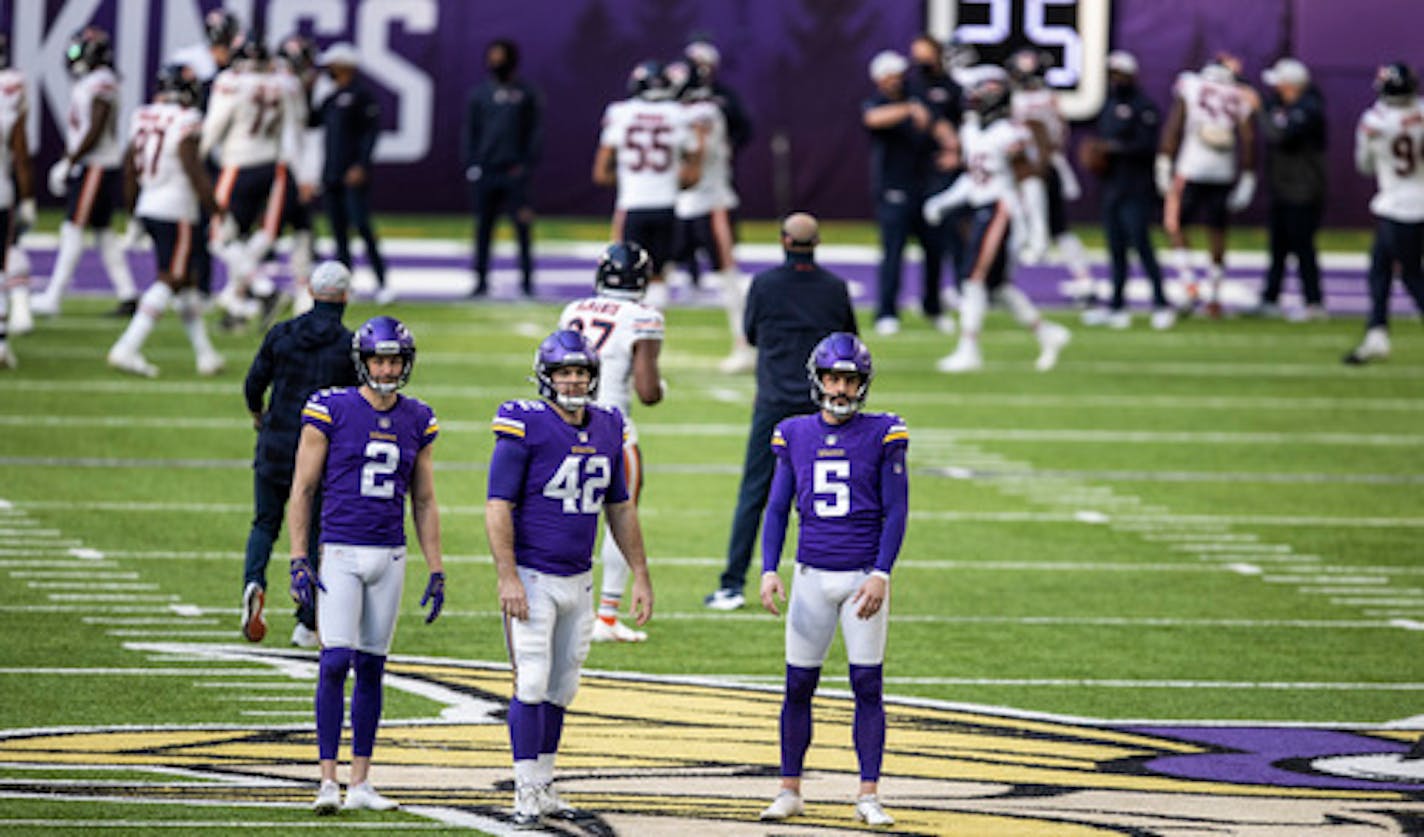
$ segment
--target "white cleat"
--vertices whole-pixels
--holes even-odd
[[[800,794],[788,789],[782,789],[770,805],[760,813],[760,821],[779,821],[804,813],[804,803]]]
[[[592,634],[592,642],[626,642],[633,643],[646,641],[647,637],[646,632],[636,630],[625,625],[620,621],[616,619],[610,623],[600,617],[595,619]]]
[[[1150,322],[1152,328],[1159,331],[1163,331],[1171,329],[1176,323],[1177,319],[1177,315],[1175,310],[1169,307],[1162,307],[1153,311]]]
[[[291,645],[303,648],[316,648],[320,645],[318,633],[299,622],[295,626],[291,638]]]
[[[730,611],[739,609],[745,605],[745,597],[741,591],[728,588],[721,588],[704,597],[704,604],[707,608],[720,611]]]
[[[540,786],[532,784],[517,784],[515,790],[515,802],[512,820],[515,829],[532,829],[539,825],[541,814],[540,804],[541,796]]]
[[[1035,362],[1035,367],[1039,372],[1049,371],[1055,367],[1060,351],[1071,341],[1071,332],[1066,328],[1055,323],[1045,321],[1040,323],[1038,331],[1038,337],[1040,345],[1040,353]]]
[[[205,377],[212,377],[220,374],[226,369],[226,363],[225,358],[220,354],[214,353],[199,356],[196,361],[196,369],[199,375]]]
[[[1080,321],[1084,326],[1093,327],[1103,326],[1107,324],[1111,314],[1110,310],[1104,307],[1094,306],[1083,310],[1080,315]]]
[[[347,811],[358,810],[387,811],[397,810],[400,806],[398,802],[383,796],[373,789],[368,781],[348,787],[346,798],[342,809]]]
[[[979,370],[983,368],[983,359],[977,343],[962,341],[953,353],[942,358],[936,363],[936,370],[943,373],[961,373]]]
[[[388,283],[377,291],[375,295],[375,301],[377,305],[382,307],[390,305],[397,301],[399,297],[398,293],[393,286]]]
[[[956,333],[957,327],[954,319],[947,315],[940,315],[933,318],[931,322],[932,327],[941,334],[950,335]]]
[[[137,352],[129,353],[111,349],[107,357],[107,362],[109,366],[117,370],[142,377],[151,378],[157,378],[159,374],[158,368],[149,362]]]
[[[874,328],[875,333],[880,336],[892,336],[897,335],[900,331],[900,323],[897,317],[885,316],[880,318],[875,321]]]
[[[241,629],[243,637],[250,642],[261,642],[265,636],[267,627],[263,613],[265,598],[265,593],[262,587],[256,582],[250,582],[245,586],[242,598],[241,621]]]
[[[13,370],[18,368],[18,360],[13,350],[8,345],[0,346],[0,369],[6,369]]]
[[[756,364],[756,351],[748,347],[743,347],[736,349],[719,363],[718,367],[720,372],[724,374],[740,374],[754,371]]]
[[[51,318],[58,316],[60,312],[60,306],[59,302],[46,294],[42,294],[31,298],[30,305],[31,315],[40,317]]]
[[[337,782],[330,780],[325,780],[321,784],[312,808],[315,813],[322,815],[328,815],[336,813],[341,807],[340,787]]]
[[[1125,330],[1131,327],[1131,315],[1124,310],[1110,312],[1107,321],[1107,325],[1110,329],[1117,330]]]
[[[31,333],[35,327],[29,298],[27,293],[12,293],[7,325],[10,336],[21,336]]]
[[[557,819],[572,820],[578,818],[578,811],[562,799],[551,783],[547,783],[535,786],[537,807],[541,815]]]
[[[895,821],[884,809],[876,795],[872,794],[866,794],[858,797],[855,807],[855,816],[857,820],[871,826],[892,826]]]
[[[1391,347],[1388,331],[1383,327],[1376,326],[1368,330],[1361,344],[1344,358],[1344,363],[1354,365],[1365,364],[1372,360],[1389,358]]]

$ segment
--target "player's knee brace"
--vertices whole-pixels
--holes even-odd
[[[787,665],[786,670],[786,678],[785,699],[787,703],[809,704],[813,698],[819,679],[821,671],[819,667],[812,668]]]
[[[849,668],[849,677],[855,700],[858,704],[874,706],[882,703],[883,689],[883,666],[879,665],[869,666],[861,666],[852,664]]]

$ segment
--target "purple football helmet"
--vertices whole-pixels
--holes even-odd
[[[811,397],[817,405],[837,416],[846,417],[855,413],[864,405],[874,373],[870,351],[856,335],[845,332],[835,332],[822,339],[816,346],[807,362],[807,373],[812,386]],[[854,372],[860,376],[860,384],[848,405],[836,404],[831,396],[827,394],[822,384],[821,375],[825,371]]]
[[[360,382],[376,391],[385,394],[393,393],[408,383],[414,365],[416,353],[415,339],[407,327],[397,319],[385,315],[375,317],[363,323],[353,336],[351,354]],[[367,364],[369,358],[378,355],[399,355],[403,360],[403,367],[399,379],[394,383],[377,382],[371,377]]]
[[[575,411],[583,407],[596,396],[599,380],[600,360],[596,350],[588,343],[580,332],[564,328],[553,333],[543,340],[536,351],[534,364],[535,380],[540,396],[553,401],[566,410]],[[586,396],[572,396],[560,394],[554,384],[552,376],[556,370],[570,366],[586,367],[591,374]]]

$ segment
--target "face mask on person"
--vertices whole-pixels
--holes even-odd
[[[514,66],[507,58],[497,58],[491,60],[487,65],[490,73],[497,79],[502,82],[507,82],[513,76]]]

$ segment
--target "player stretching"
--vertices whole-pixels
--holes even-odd
[[[596,296],[570,302],[559,318],[560,328],[576,330],[591,342],[601,361],[600,387],[594,403],[617,408],[625,416],[624,469],[630,497],[637,503],[642,487],[642,461],[636,430],[629,416],[631,402],[630,383],[640,402],[649,406],[658,403],[664,394],[657,363],[664,335],[664,315],[641,303],[651,271],[651,257],[635,243],[611,244],[600,257],[595,280]],[[647,633],[626,627],[617,617],[629,573],[628,564],[611,533],[606,533],[602,545],[603,578],[597,616],[592,633],[593,641],[642,642]]]
[[[157,377],[158,369],[142,356],[142,348],[153,327],[175,298],[185,332],[194,350],[198,373],[207,376],[220,373],[226,364],[208,336],[202,315],[203,306],[197,289],[193,287],[192,255],[206,245],[204,232],[198,225],[200,207],[210,215],[217,213],[211,183],[200,160],[198,148],[203,115],[195,108],[199,94],[198,82],[187,77],[181,65],[169,65],[158,71],[154,101],[135,112],[124,166],[126,195],[140,189],[129,211],[154,240],[158,279],[145,291],[127,328],[109,351],[107,361],[112,368],[146,377]]]
[[[885,737],[882,673],[887,634],[890,574],[903,541],[908,512],[907,429],[900,417],[889,413],[860,413],[874,375],[871,354],[855,335],[837,331],[816,345],[806,367],[819,413],[787,419],[779,424],[771,441],[777,460],[763,531],[763,570],[760,593],[763,606],[776,616],[787,596],[777,571],[794,500],[800,524],[795,578],[786,623],[786,687],[780,722],[781,791],[760,819],[781,820],[804,812],[800,783],[805,755],[812,737],[812,700],[837,624],[841,627],[854,699],[853,739],[860,770],[860,793],[854,810],[857,819],[871,825],[892,825],[895,820],[882,809],[877,794]]]
[[[396,392],[409,381],[416,355],[415,339],[399,320],[383,315],[364,322],[352,340],[352,357],[362,386],[319,390],[305,405],[288,515],[291,541],[291,593],[300,606],[316,597],[318,632],[322,643],[315,707],[321,783],[313,808],[321,815],[344,809],[393,810],[399,804],[377,793],[367,781],[382,704],[382,677],[400,606],[405,567],[404,501],[409,490],[416,534],[430,574],[420,605],[432,605],[425,622],[434,622],[444,605],[444,584],[439,514],[434,490],[432,445],[440,429],[430,406]],[[342,806],[336,772],[347,672],[354,667],[356,674],[351,703],[352,759],[346,799]],[[318,484],[322,485],[321,566],[319,579],[306,552],[312,503]]]
[[[514,765],[516,827],[532,827],[543,816],[568,818],[576,814],[551,787],[565,711],[577,691],[581,667],[588,653],[593,616],[591,559],[601,509],[633,574],[631,612],[640,627],[652,614],[653,596],[635,504],[630,496],[623,461],[625,426],[619,410],[591,403],[597,393],[600,365],[596,350],[576,331],[560,329],[545,339],[536,352],[534,369],[541,401],[505,401],[492,421],[496,442],[490,461],[486,515],[487,534],[498,577],[497,588],[516,682],[507,715]]]

